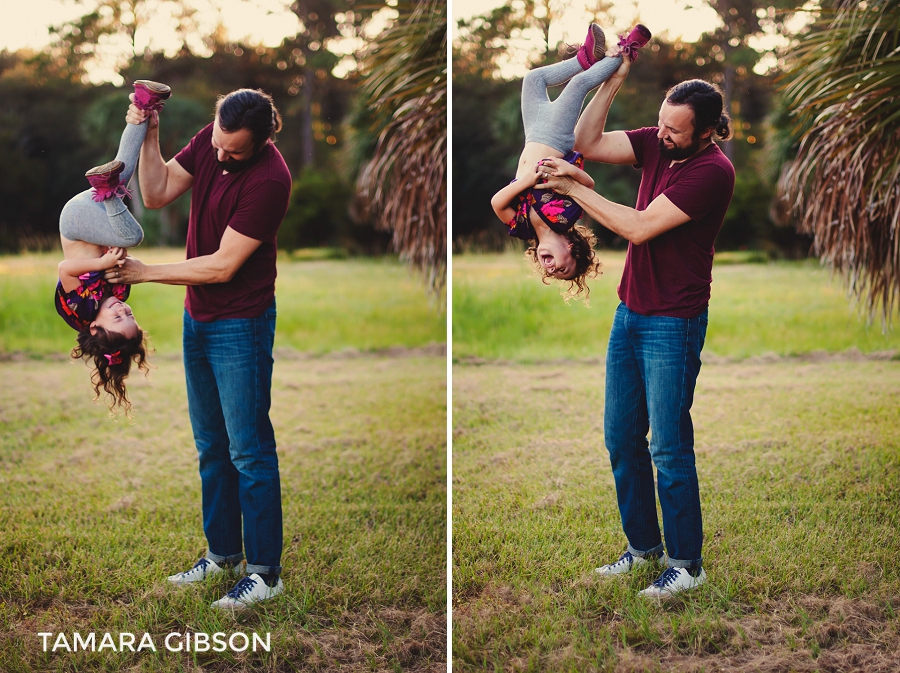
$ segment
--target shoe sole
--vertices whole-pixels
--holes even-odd
[[[114,175],[117,171],[121,172],[124,168],[124,162],[117,160],[113,160],[102,165],[94,167],[85,173],[85,177],[89,177],[101,175]]]
[[[605,34],[600,26],[593,22],[590,27],[592,36],[594,41],[594,46],[593,53],[596,60],[599,61],[605,57],[606,44],[605,39]]]
[[[171,94],[171,88],[167,85],[157,82],[149,80],[135,80],[134,85],[140,84],[161,98],[168,98]]]

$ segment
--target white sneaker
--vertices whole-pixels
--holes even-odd
[[[639,592],[639,595],[650,598],[667,599],[679,592],[696,588],[706,582],[707,576],[702,568],[697,576],[692,576],[686,568],[669,568],[665,570],[648,588]]]
[[[284,592],[284,586],[280,577],[275,587],[269,587],[259,575],[255,573],[240,579],[236,585],[221,599],[212,603],[212,607],[227,609],[243,609],[255,603],[272,598]]]
[[[613,576],[625,574],[629,572],[634,568],[650,563],[650,559],[645,558],[632,555],[630,552],[626,551],[622,555],[615,563],[604,565],[595,569],[594,573],[604,576]]]
[[[211,560],[206,558],[200,558],[194,566],[190,570],[172,575],[167,578],[169,582],[176,584],[185,584],[203,581],[208,577],[224,572],[226,569],[221,567]]]

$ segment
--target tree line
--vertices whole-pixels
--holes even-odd
[[[280,248],[334,246],[356,253],[380,253],[392,248],[432,276],[431,285],[442,286],[442,254],[422,254],[422,249],[443,251],[437,224],[446,233],[446,189],[443,170],[432,176],[427,198],[418,202],[417,213],[432,224],[397,235],[384,210],[392,205],[375,186],[391,194],[402,168],[386,167],[374,177],[364,173],[400,122],[408,123],[408,111],[425,109],[425,119],[413,122],[411,132],[440,156],[446,145],[446,78],[446,4],[432,0],[384,0],[357,4],[354,0],[297,0],[289,6],[299,19],[300,30],[274,48],[230,40],[221,28],[207,35],[198,34],[190,1],[178,0],[171,15],[180,46],[175,54],[136,46],[136,36],[163,4],[160,0],[101,0],[94,11],[52,29],[54,41],[41,51],[0,52],[0,251],[50,247],[57,241],[58,215],[67,200],[88,187],[83,172],[115,156],[133,80],[146,79],[166,82],[174,92],[161,115],[160,140],[164,157],[172,157],[211,119],[217,96],[241,87],[261,89],[272,95],[285,123],[276,143],[291,171],[294,182],[290,208],[278,236]],[[181,245],[186,232],[189,197],[158,211],[144,211],[137,197],[131,204],[145,229],[145,244]],[[115,66],[125,85],[91,84],[89,76],[103,45],[115,40],[129,45]],[[353,55],[357,66],[339,78],[334,73],[341,56],[328,49],[331,39],[361,37],[363,46]],[[416,86],[398,84],[386,95],[384,69],[406,82],[417,81]],[[386,27],[372,38],[370,21],[378,13]]]

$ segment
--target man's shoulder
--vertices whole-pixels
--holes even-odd
[[[206,148],[207,147],[211,148],[211,140],[213,129],[213,124],[211,121],[209,124],[199,130],[194,136],[190,142],[189,146],[194,146],[195,150],[198,147],[203,147],[204,145],[198,145],[198,143],[205,143]]]
[[[283,183],[290,189],[291,179],[291,175],[283,156],[274,144],[270,142],[267,147],[263,150],[266,154],[262,158],[259,165],[259,170],[257,173],[258,179],[265,180],[270,180]]]
[[[712,143],[712,147],[707,151],[702,153],[693,164],[694,168],[710,172],[722,174],[733,182],[735,175],[735,170],[733,164],[721,149],[716,143]]]

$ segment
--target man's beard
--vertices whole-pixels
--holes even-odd
[[[689,146],[682,148],[676,146],[671,148],[667,147],[662,139],[658,139],[658,146],[660,154],[664,158],[676,161],[687,159],[698,151],[700,147],[700,143],[699,138],[695,137]]]
[[[225,161],[217,161],[220,168],[230,173],[236,173],[242,171],[251,166],[255,162],[256,156],[246,160],[240,161],[230,159]]]
[[[250,158],[238,161],[239,160],[229,159],[225,161],[217,161],[220,168],[230,173],[235,173],[240,172],[248,168],[257,162],[261,155],[262,148],[258,148]]]

